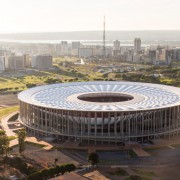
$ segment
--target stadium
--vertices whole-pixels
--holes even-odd
[[[145,141],[158,138],[170,138],[179,134],[180,128],[180,89],[175,87],[155,84],[131,82],[102,81],[98,82],[85,82],[65,83],[41,86],[29,89],[22,92],[17,96],[20,102],[20,120],[27,130],[35,133],[35,134],[47,137],[52,137],[64,141],[68,140],[73,141],[78,141],[87,144],[115,144],[133,141]]]

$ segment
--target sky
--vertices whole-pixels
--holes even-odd
[[[33,32],[53,32],[76,31],[102,30],[103,26],[103,17],[106,16],[106,29],[109,30],[180,30],[180,0],[0,0],[0,33],[10,33]]]

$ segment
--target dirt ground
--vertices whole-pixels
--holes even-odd
[[[58,158],[58,160],[57,164],[61,164],[72,163],[76,165],[80,165],[78,164],[80,163],[67,156],[63,153],[61,151],[55,150],[45,150],[41,147],[37,145],[26,145],[26,149],[23,154],[24,156],[34,160],[38,163],[42,165],[44,167],[48,167],[50,165],[54,165],[54,159],[57,158]],[[13,149],[13,153],[18,154],[18,147],[14,147]]]
[[[0,95],[0,109],[2,107],[6,107],[11,106],[18,105],[18,102],[17,95],[10,94],[8,95]]]
[[[94,176],[92,173],[89,173],[89,178],[101,179],[104,179],[101,177],[106,177],[107,179],[116,180],[123,180],[127,179],[131,175],[138,175],[144,179],[145,180],[179,180],[180,178],[180,173],[179,168],[180,170],[180,165],[176,166],[166,167],[159,166],[151,168],[147,168],[143,167],[144,168],[130,167],[113,168],[105,167],[107,168],[99,167],[97,169],[96,178]],[[58,163],[56,164],[72,163],[76,165],[76,167],[80,163],[76,161],[66,155],[62,152],[58,150],[44,150],[38,145],[27,144],[26,146],[26,150],[24,152],[24,156],[28,158],[32,159],[45,168],[49,166],[54,165],[54,159],[58,157]],[[116,173],[121,169],[125,170],[127,174],[125,176],[121,176],[123,175]],[[14,147],[12,153],[17,154],[18,154],[18,147]]]
[[[0,179],[3,179],[1,180],[8,178],[6,177],[10,177],[15,176],[19,178],[23,178],[25,176],[23,174],[16,169],[8,166],[6,165],[5,169],[4,166],[0,166]]]
[[[130,176],[131,175],[138,175],[144,178],[144,179],[151,180],[179,180],[180,178],[180,170],[179,172],[180,166],[170,166],[172,167],[168,167],[158,168],[159,167],[153,168],[120,168],[124,170],[129,174],[125,176],[120,175],[116,175],[115,172],[119,170],[119,168],[98,168],[99,172],[103,174],[106,177],[112,180],[124,180]]]

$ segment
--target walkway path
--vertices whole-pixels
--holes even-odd
[[[13,116],[19,112],[16,112],[18,111],[14,112],[8,115],[3,117],[1,120],[1,125],[3,130],[6,131],[7,136],[16,136],[16,133],[12,131],[17,129],[10,129],[8,125],[8,120]]]
[[[34,137],[27,137],[25,141],[28,142],[35,143],[40,145],[44,145],[43,149],[48,150],[52,149],[53,146],[50,144],[44,141],[39,141]],[[10,147],[12,147],[18,145],[18,139],[17,138],[15,139],[10,141]]]
[[[141,148],[143,147],[137,146],[133,147],[132,146],[132,150],[138,155],[136,156],[143,157],[150,156],[150,154],[146,152],[146,151]]]
[[[8,122],[9,119],[13,116],[19,112],[14,112],[6,116],[4,116],[1,120],[1,125],[3,130],[6,131],[7,136],[16,136],[16,133],[14,132],[13,131],[21,129],[22,128],[17,127],[19,128],[14,129],[10,129],[8,125],[11,124],[16,123],[14,122]],[[34,137],[27,137],[25,141],[38,144],[43,145],[44,145],[43,149],[48,150],[50,150],[53,146],[50,144],[44,141],[38,141],[38,139]],[[10,142],[10,147],[12,147],[18,144],[18,140],[16,139],[12,140]],[[16,121],[17,124],[19,124],[19,121]]]
[[[136,142],[129,142],[125,144],[128,149],[132,149],[136,154],[137,156],[142,157],[150,156],[150,154],[145,151],[141,146],[141,145]]]

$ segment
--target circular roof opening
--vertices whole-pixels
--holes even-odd
[[[89,93],[87,94],[79,95],[77,98],[80,100],[90,102],[106,103],[108,103],[120,102],[132,100],[134,97],[130,95],[118,93]]]

